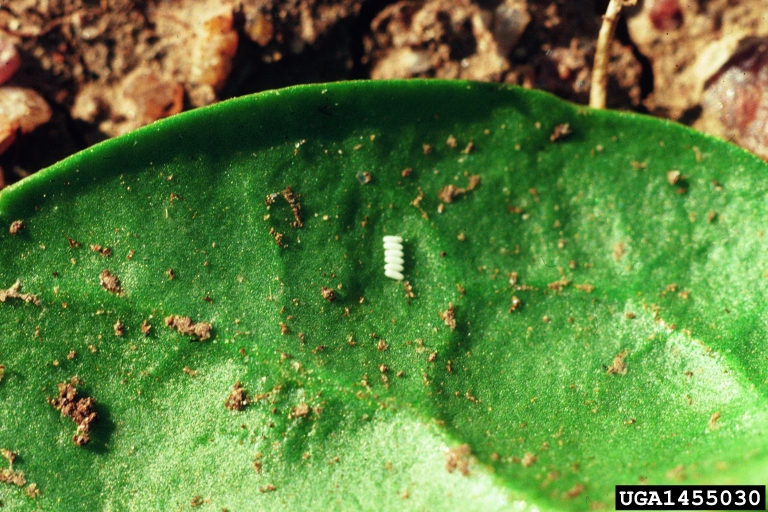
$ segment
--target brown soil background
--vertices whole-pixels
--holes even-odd
[[[510,83],[546,90],[573,102],[587,104],[595,44],[607,0],[206,0],[12,0],[0,4],[0,37],[12,41],[21,55],[21,67],[0,92],[0,122],[3,114],[2,91],[9,87],[31,89],[41,95],[52,109],[51,120],[19,138],[0,157],[5,183],[13,182],[104,139],[124,133],[168,115],[240,95],[297,84],[343,80],[423,77],[456,78]],[[768,5],[765,0],[642,0],[624,12],[611,47],[607,107],[645,113],[676,120],[742,145],[768,159],[768,80]]]

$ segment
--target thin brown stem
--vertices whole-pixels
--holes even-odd
[[[597,46],[594,61],[590,93],[590,100],[589,105],[594,108],[604,109],[606,104],[606,94],[608,75],[608,64],[610,56],[610,48],[622,7],[635,4],[637,0],[610,0],[603,19],[597,42]]]

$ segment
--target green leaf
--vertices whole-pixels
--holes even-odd
[[[177,116],[89,149],[2,191],[0,199],[0,289],[7,289],[0,304],[0,447],[19,453],[13,466],[41,491],[34,500],[11,484],[0,484],[0,498],[10,510],[258,510],[461,510],[585,510],[612,506],[615,483],[764,483],[768,477],[768,314],[766,308],[766,164],[737,148],[667,121],[573,106],[543,93],[490,84],[410,80],[302,86],[245,97]],[[88,445],[74,445],[75,423],[49,403],[74,376],[78,395],[97,401]],[[410,297],[403,283],[384,277],[382,235],[402,235]],[[209,339],[199,340],[164,325],[172,314],[213,325]],[[241,411],[224,408],[235,383],[240,381],[250,401]],[[446,185],[466,189],[477,175],[480,183],[444,204]],[[296,195],[302,228],[282,193],[288,185]],[[556,127],[566,124],[572,133],[553,138]],[[18,219],[25,226],[12,236],[8,227]],[[320,288],[334,289],[336,300],[326,300]]]

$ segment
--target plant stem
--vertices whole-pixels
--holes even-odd
[[[606,104],[606,93],[608,74],[608,65],[610,53],[610,47],[622,7],[636,4],[636,0],[610,0],[606,10],[598,37],[596,51],[594,60],[589,103],[590,107],[604,109]]]

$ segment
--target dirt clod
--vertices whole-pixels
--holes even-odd
[[[624,350],[617,354],[614,358],[612,364],[607,368],[606,373],[610,374],[614,374],[625,375],[627,371],[626,365],[624,361],[628,354],[628,350]]]
[[[10,467],[12,467],[18,455],[10,450],[4,448],[0,448],[0,455],[4,457],[9,463]]]
[[[192,336],[194,341],[203,341],[210,338],[212,326],[209,322],[193,322],[190,317],[175,315],[171,315],[165,318],[165,325],[177,331],[179,334]]]
[[[555,142],[563,139],[567,137],[572,134],[572,129],[568,123],[564,123],[562,124],[558,124],[554,129],[550,137],[550,141]]]
[[[225,405],[226,409],[240,411],[248,404],[246,394],[244,389],[238,380],[234,385],[232,391],[226,400]]]
[[[284,249],[288,247],[286,243],[285,245],[283,242],[284,235],[273,228],[270,228],[270,229],[269,233],[272,235],[275,240],[276,244],[280,247]]]
[[[17,280],[11,287],[6,290],[0,290],[0,302],[6,302],[7,299],[17,299],[22,300],[29,303],[30,302],[37,306],[41,306],[41,303],[37,296],[37,295],[26,293],[19,293],[20,285],[20,280]]]
[[[579,482],[563,494],[564,498],[572,499],[577,497],[585,490],[585,486]]]
[[[446,469],[449,473],[453,473],[454,470],[458,469],[464,477],[469,475],[469,458],[471,454],[471,450],[468,444],[463,444],[448,450],[445,455],[446,461]]]
[[[448,309],[444,311],[439,313],[440,318],[444,321],[445,325],[449,327],[451,330],[455,330],[456,326],[455,313],[455,308],[453,304],[449,303]]]
[[[321,287],[321,294],[327,301],[332,302],[336,300],[337,296],[336,292],[331,288],[325,287]]]
[[[708,427],[710,430],[714,430],[720,427],[718,423],[721,417],[721,413],[719,411],[712,414],[708,422]]]
[[[97,419],[97,414],[94,409],[95,401],[92,397],[84,398],[78,396],[78,392],[74,385],[70,383],[58,383],[59,398],[53,399],[49,399],[49,403],[63,415],[71,418],[77,426],[77,430],[72,439],[77,446],[83,446],[89,443],[90,439],[89,433],[93,422]]]
[[[15,220],[10,224],[9,231],[11,235],[15,235],[20,231],[26,227],[23,221],[21,220]]]
[[[524,467],[529,467],[535,463],[538,459],[535,455],[529,452],[525,453],[521,460],[521,465]]]
[[[310,407],[306,403],[302,403],[292,408],[289,414],[289,419],[296,418],[306,417],[310,412]]]
[[[119,294],[121,290],[120,282],[117,276],[113,275],[110,271],[105,269],[101,272],[100,277],[100,284],[103,288],[111,293],[115,294]]]
[[[452,184],[447,185],[440,190],[437,197],[444,203],[452,203],[456,198],[469,192],[475,189],[480,182],[480,175],[472,175],[468,177],[468,184],[466,188],[459,188]]]
[[[509,309],[509,313],[512,313],[522,306],[522,300],[515,296],[513,296],[511,300],[511,304]]]
[[[144,336],[148,336],[150,332],[152,327],[147,321],[148,320],[143,320],[142,325],[141,323],[140,329],[142,333]]]
[[[119,320],[117,320],[113,326],[114,333],[115,335],[120,337],[124,335],[125,329],[125,325]]]
[[[301,214],[301,205],[296,194],[292,190],[290,186],[286,186],[286,188],[281,192],[285,200],[287,201],[291,208],[295,221],[290,224],[292,228],[300,228],[304,226]]]
[[[91,244],[90,247],[91,250],[98,253],[103,257],[107,257],[111,255],[112,253],[112,249],[108,247],[102,247],[101,245],[95,244]]]

